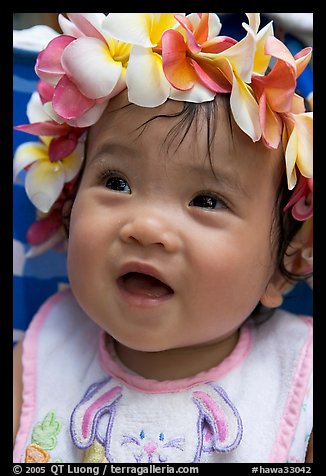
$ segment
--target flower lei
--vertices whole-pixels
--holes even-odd
[[[312,49],[305,48],[293,56],[284,44],[274,36],[272,21],[259,31],[260,17],[259,13],[247,13],[248,23],[242,23],[246,35],[239,41],[220,34],[221,24],[216,13],[192,13],[188,15],[168,13],[70,13],[65,17],[59,14],[59,23],[63,33],[54,38],[37,57],[35,70],[40,79],[37,90],[32,96],[27,108],[28,124],[17,126],[18,130],[39,136],[39,141],[21,144],[16,151],[14,159],[14,176],[26,170],[25,186],[28,197],[42,213],[41,219],[32,225],[29,231],[29,242],[41,251],[56,243],[62,235],[58,231],[61,226],[61,208],[66,198],[74,193],[74,185],[83,160],[84,141],[88,128],[97,122],[111,98],[127,88],[129,101],[141,107],[157,107],[169,99],[199,103],[213,100],[217,93],[229,93],[231,110],[236,123],[254,142],[261,139],[266,147],[276,149],[281,142],[284,151],[288,188],[294,192],[284,210],[290,209],[296,220],[308,220],[312,215],[312,112],[306,112],[303,98],[295,93],[296,79],[309,63]]]

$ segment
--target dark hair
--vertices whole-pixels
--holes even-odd
[[[197,103],[184,102],[182,110],[171,114],[158,114],[150,118],[137,128],[140,130],[139,136],[143,133],[149,123],[159,118],[179,118],[179,120],[169,131],[161,147],[165,145],[169,148],[176,143],[176,149],[180,146],[193,124],[197,129],[203,114],[206,120],[206,129],[207,151],[213,173],[214,173],[211,152],[211,146],[213,142],[217,127],[218,108],[221,104],[227,112],[228,121],[231,134],[233,137],[233,130],[232,115],[230,105],[230,94],[217,94],[214,100],[209,102]],[[285,212],[283,210],[293,192],[288,189],[285,167],[277,191],[271,233],[272,247],[275,247],[276,267],[284,278],[291,282],[304,280],[312,275],[310,274],[296,274],[287,269],[285,263],[285,258],[290,254],[289,249],[292,240],[301,227],[303,223],[294,219],[290,209]],[[68,210],[63,216],[63,221],[68,236],[71,205]],[[86,161],[85,159],[76,182],[76,192],[82,176]],[[87,152],[87,140],[86,138],[85,149],[85,156]],[[128,104],[122,108],[128,108],[134,104]]]

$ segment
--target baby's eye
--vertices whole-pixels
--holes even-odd
[[[203,208],[208,209],[212,209],[227,208],[225,202],[224,204],[223,200],[216,196],[211,194],[199,194],[191,201],[189,205],[191,206]]]
[[[113,190],[119,192],[131,194],[131,190],[128,183],[123,177],[116,175],[110,175],[106,181],[105,185],[108,189]]]

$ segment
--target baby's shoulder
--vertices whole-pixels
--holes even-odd
[[[251,323],[251,332],[253,344],[252,348],[255,354],[262,356],[266,362],[267,355],[271,361],[275,362],[275,357],[282,367],[286,367],[286,361],[291,367],[295,361],[312,362],[313,332],[313,319],[311,316],[297,315],[281,309],[277,309],[273,315],[266,320],[258,321],[253,320]]]
[[[62,321],[81,320],[85,319],[85,314],[77,302],[70,288],[68,287],[55,293],[48,297],[44,303],[40,307],[34,316],[32,321],[32,325],[39,325],[51,320],[55,319],[56,323],[60,320]]]
[[[47,352],[49,348],[61,347],[63,341],[68,343],[76,340],[87,341],[98,339],[99,328],[82,309],[76,300],[69,287],[52,295],[45,301],[33,318],[25,335],[25,341],[33,346],[38,345]]]
[[[312,316],[295,314],[282,309],[278,309],[267,319],[253,319],[251,322],[251,326],[255,334],[261,338],[271,338],[275,341],[275,337],[284,337],[287,341],[291,340],[295,340],[299,337],[306,338],[310,338],[312,333],[313,321]]]

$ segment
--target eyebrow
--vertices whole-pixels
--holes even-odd
[[[124,144],[119,143],[115,142],[108,142],[101,144],[98,149],[95,149],[95,152],[89,161],[89,164],[98,160],[103,156],[108,155],[119,152],[122,153],[127,153],[131,154],[132,152],[132,148]]]
[[[209,167],[204,167],[195,164],[191,165],[192,170],[200,172],[204,172],[207,176],[209,175],[220,187],[226,191],[230,191],[235,193],[239,193],[244,196],[248,198],[248,189],[245,187],[236,171],[229,172],[225,170],[220,166],[217,165],[213,166],[209,161]]]
[[[229,173],[217,166],[213,167],[209,161],[209,167],[196,164],[189,164],[189,173],[194,172],[198,174],[203,173],[213,178],[219,186],[226,190],[236,193],[239,193],[244,196],[248,197],[248,191],[241,182],[240,178],[235,172]],[[98,147],[89,162],[91,164],[100,161],[103,156],[112,154],[117,152],[124,155],[124,156],[134,154],[133,148],[122,143],[109,141],[104,143]]]

